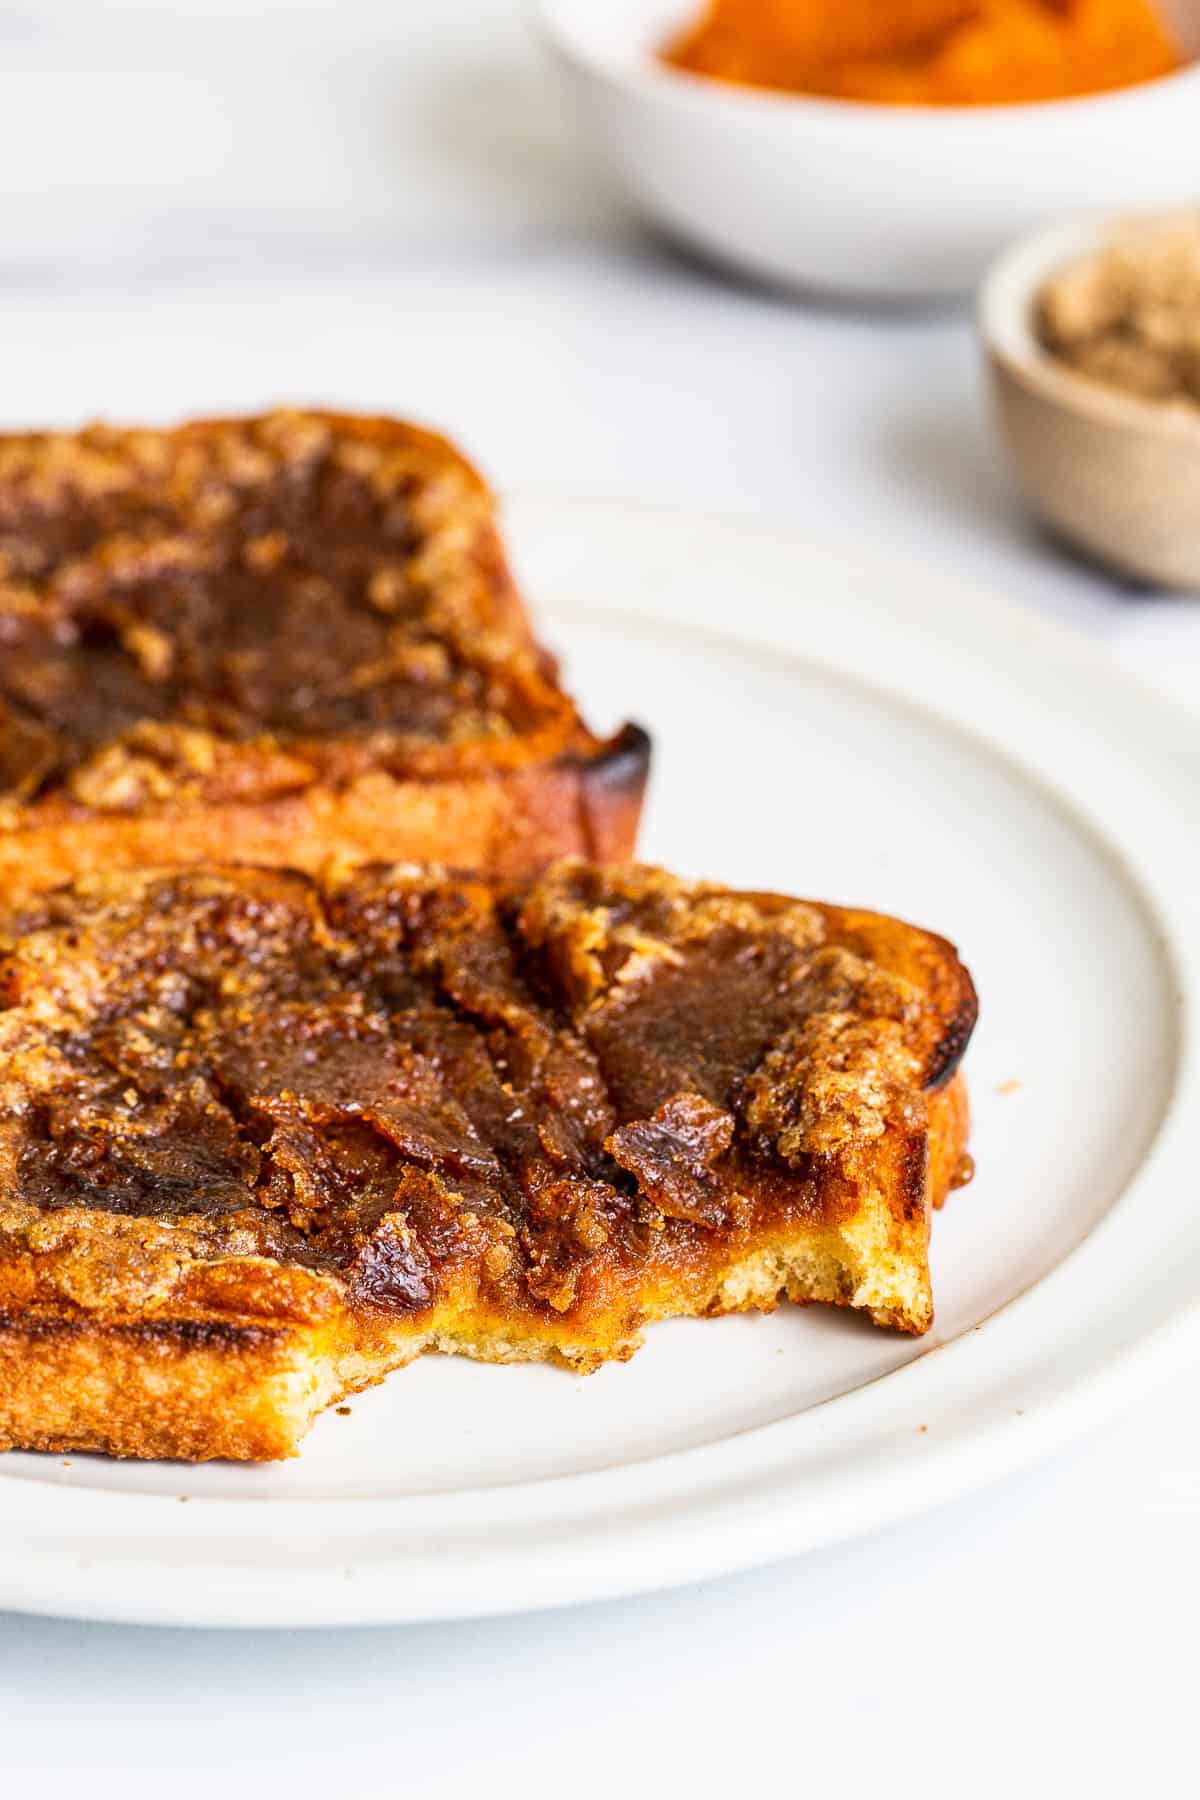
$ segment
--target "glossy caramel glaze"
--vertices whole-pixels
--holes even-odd
[[[565,1313],[609,1305],[647,1275],[700,1253],[712,1235],[853,1213],[859,1165],[886,1141],[924,1133],[927,1077],[946,1082],[946,1012],[932,986],[952,981],[956,1062],[975,1014],[969,981],[938,940],[910,931],[890,964],[877,958],[875,917],[678,881],[657,871],[566,863],[522,894],[500,895],[482,883],[402,870],[365,870],[324,888],[296,874],[243,870],[109,877],[47,898],[4,924],[0,947],[0,1179],[8,1215],[109,1215],[171,1224],[201,1258],[254,1254],[346,1277],[352,1305],[413,1314],[433,1306],[448,1270],[470,1261],[486,1294],[507,1310]]]

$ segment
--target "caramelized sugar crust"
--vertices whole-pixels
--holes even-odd
[[[54,796],[93,809],[123,811],[183,792],[232,799],[279,794],[319,779],[347,780],[368,767],[429,774],[468,763],[504,765],[557,754],[587,739],[516,599],[494,531],[491,497],[475,472],[440,439],[394,422],[281,412],[264,418],[190,425],[173,432],[110,429],[0,437],[0,797],[22,802]]]
[[[428,1347],[499,1357],[555,1355],[581,1368],[630,1353],[647,1318],[816,1297],[859,1306],[878,1321],[920,1332],[931,1320],[926,1252],[930,1207],[944,1197],[965,1146],[965,1109],[955,1071],[976,1016],[971,980],[945,941],[879,916],[678,880],[655,869],[565,862],[520,891],[427,870],[371,867],[323,883],[282,871],[215,869],[103,877],[37,900],[0,924],[0,1328],[14,1333],[7,1377],[0,1343],[0,1440],[8,1385],[10,1442],[86,1443],[131,1454],[272,1455],[291,1448],[316,1407]],[[158,1334],[156,1357],[266,1360],[300,1381],[304,1403],[289,1424],[234,1433],[168,1416],[148,1434],[76,1418],[37,1433],[15,1399],[34,1333],[106,1335],[119,1362]]]

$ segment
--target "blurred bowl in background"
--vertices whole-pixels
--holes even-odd
[[[979,322],[1000,426],[1027,498],[1048,523],[1091,555],[1130,576],[1171,588],[1200,589],[1200,407],[1145,400],[1078,373],[1043,347],[1035,332],[1035,300],[1049,276],[1104,248],[1130,219],[1129,215],[1104,214],[1059,222],[1019,241],[1001,256],[987,276],[980,295]],[[1138,215],[1137,224],[1153,223],[1153,215]]]
[[[968,291],[1004,243],[1053,215],[1088,207],[1170,206],[1200,194],[1200,63],[1141,86],[1079,99],[1007,106],[915,108],[820,99],[728,85],[666,67],[655,56],[670,34],[698,10],[698,0],[536,0],[536,12],[562,77],[570,110],[637,207],[671,236],[732,269],[775,285],[889,299],[930,298]],[[1190,50],[1200,50],[1200,10],[1177,0],[1171,13]]]

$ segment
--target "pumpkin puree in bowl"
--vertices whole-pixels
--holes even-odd
[[[703,16],[664,48],[663,60],[675,67],[726,82],[826,97],[900,105],[964,105],[1009,104],[1065,98],[1123,88],[1173,73],[1186,60],[1150,0],[843,0],[831,9],[824,0],[709,0]]]

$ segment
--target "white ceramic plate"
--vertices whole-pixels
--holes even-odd
[[[1200,1084],[1193,1023],[1200,998],[1200,737],[1191,721],[1129,683],[1062,629],[911,568],[724,523],[616,508],[523,502],[509,514],[519,568],[589,710],[602,723],[631,713],[656,731],[658,760],[643,849],[687,872],[884,908],[952,935],[977,976],[983,1016],[967,1065],[975,1102],[978,1176],[936,1222],[933,1247],[937,1326],[925,1341],[903,1341],[822,1309],[657,1326],[636,1360],[584,1380],[547,1368],[493,1368],[430,1358],[318,1423],[298,1461],[275,1467],[144,1465],[18,1455],[0,1458],[0,1606],[122,1620],[294,1626],[459,1616],[520,1609],[666,1585],[805,1550],[940,1502],[1038,1455],[1178,1359],[1197,1340],[1200,1240],[1193,1153]]]

